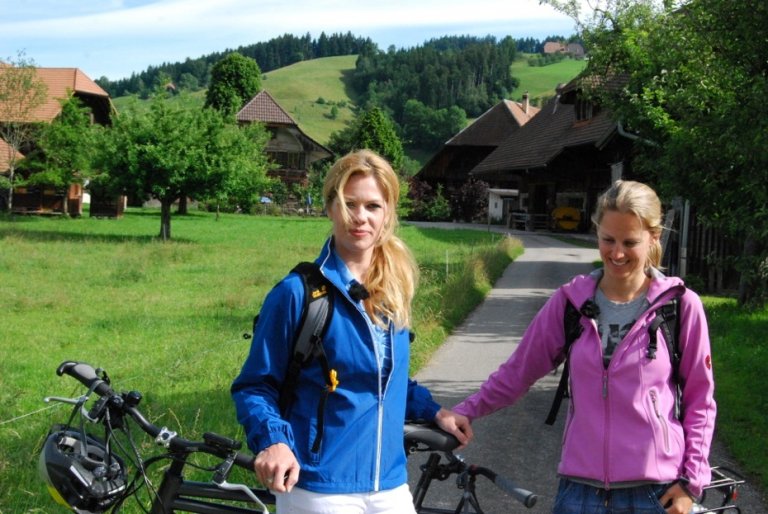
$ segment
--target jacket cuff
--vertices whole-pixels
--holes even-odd
[[[678,483],[687,495],[695,502],[699,502],[702,496],[703,490],[700,486],[693,485],[688,477],[682,476],[678,479]]]

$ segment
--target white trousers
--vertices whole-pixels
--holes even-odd
[[[407,483],[394,489],[367,493],[337,494],[327,494],[317,493],[294,487],[290,493],[276,493],[276,505],[278,514],[415,514],[412,497]]]

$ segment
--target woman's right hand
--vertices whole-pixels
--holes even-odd
[[[290,447],[283,443],[277,443],[259,452],[256,456],[254,463],[254,470],[258,479],[270,490],[278,493],[289,492],[298,481],[300,466],[295,456]]]

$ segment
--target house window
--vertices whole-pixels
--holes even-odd
[[[269,157],[282,168],[293,169],[303,169],[303,158],[302,154],[294,152],[268,152]]]
[[[592,118],[594,113],[593,110],[594,108],[592,102],[584,99],[578,99],[575,104],[576,114],[576,121],[584,121],[588,120]]]

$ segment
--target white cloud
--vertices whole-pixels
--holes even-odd
[[[297,0],[291,3],[281,0],[42,0],[35,2],[20,2],[16,0],[0,0],[0,55],[12,55],[25,48],[27,55],[43,66],[77,66],[97,77],[105,74],[113,79],[144,69],[148,65],[170,62],[267,40],[285,33],[300,35],[309,33],[316,38],[320,33],[349,32],[357,36],[370,37],[384,46],[398,43],[407,29],[412,31],[411,39],[402,44],[412,45],[442,34],[429,32],[450,27],[456,33],[478,35],[502,33],[520,37],[542,37],[553,33],[571,34],[573,25],[562,15],[537,0],[476,0],[470,3],[462,0],[394,0],[387,2],[368,0]],[[533,25],[559,27],[536,34],[531,33]],[[388,31],[400,34],[397,40],[381,41]]]

